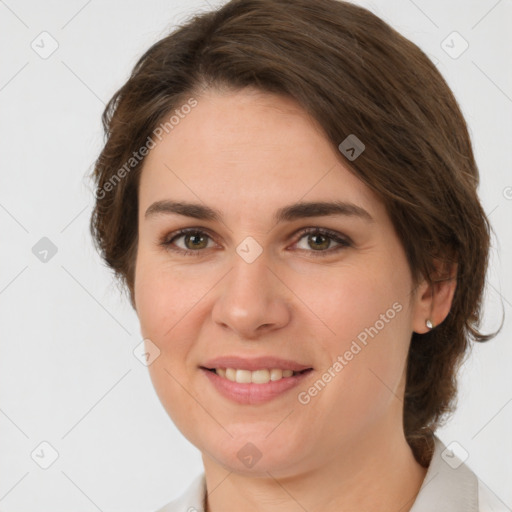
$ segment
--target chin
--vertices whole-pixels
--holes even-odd
[[[268,472],[284,475],[295,473],[297,469],[297,462],[296,458],[299,448],[295,448],[289,441],[285,441],[282,436],[271,439],[272,434],[265,440],[266,434],[261,435],[242,435],[226,438],[221,442],[212,442],[210,446],[204,445],[204,436],[202,446],[198,446],[203,455],[214,459],[216,463],[228,470],[239,474],[250,475],[256,477],[268,477]]]

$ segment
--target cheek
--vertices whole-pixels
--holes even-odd
[[[167,269],[158,258],[142,250],[138,254],[135,278],[135,299],[137,307],[137,313],[141,326],[141,330],[144,337],[153,338],[161,343],[168,337],[174,335],[172,329],[175,324],[179,328],[179,320],[186,315],[193,305],[195,296],[198,301],[199,291],[195,280],[187,280],[182,277],[179,271],[172,269]],[[166,347],[160,347],[161,350]]]
[[[372,422],[396,400],[395,396],[404,370],[410,338],[409,328],[408,289],[407,273],[395,271],[390,262],[389,266],[372,267],[344,269],[340,272],[326,271],[329,276],[329,282],[317,274],[315,293],[309,291],[307,302],[329,329],[329,335],[318,337],[318,343],[327,358],[324,362],[326,370],[337,361],[342,364],[330,369],[336,376],[321,394],[318,401],[321,410],[330,410],[336,423],[353,424],[353,428]],[[329,403],[341,404],[336,408],[329,407]],[[347,410],[352,411],[349,418],[344,414]],[[306,293],[305,289],[299,293]]]
[[[169,327],[169,323],[175,316],[175,304],[172,303],[172,298],[176,297],[175,292],[172,288],[172,283],[167,283],[158,276],[157,268],[148,266],[141,264],[137,269],[135,283],[135,298],[137,306],[137,313],[140,323],[143,336],[149,338],[162,339],[163,334]]]
[[[187,384],[187,370],[186,363],[194,335],[192,318],[188,316],[194,303],[198,301],[201,295],[193,286],[188,286],[186,280],[179,277],[179,272],[166,271],[163,266],[148,255],[141,253],[137,260],[135,279],[135,298],[142,337],[148,339],[158,347],[160,354],[147,368],[154,388],[164,408],[179,430],[187,437],[191,428],[188,417],[184,412],[190,408],[190,395],[186,392]]]
[[[318,340],[325,340],[325,346],[331,354],[333,349],[340,350],[348,349],[352,340],[358,339],[363,342],[377,335],[381,338],[395,339],[398,332],[402,332],[407,315],[407,306],[409,299],[407,281],[403,273],[395,272],[391,263],[387,265],[383,261],[377,266],[371,264],[338,268],[324,268],[309,274],[307,278],[303,276],[295,281],[294,291],[305,303],[326,328],[326,336],[320,335]]]
[[[214,273],[205,268],[204,272],[200,272],[192,266],[182,267],[171,266],[158,255],[156,256],[148,251],[141,251],[137,263],[135,278],[135,297],[142,336],[151,340],[160,349],[160,357],[150,367],[150,372],[170,372],[182,382],[188,372],[192,371],[197,361],[193,360],[192,353],[197,340],[200,336],[200,331],[205,321],[207,303],[207,295],[218,279]]]

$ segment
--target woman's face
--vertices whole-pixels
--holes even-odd
[[[143,337],[148,339],[149,352],[161,352],[148,368],[159,398],[180,431],[210,459],[233,471],[261,474],[266,471],[283,476],[318,467],[340,454],[356,456],[361,442],[382,442],[391,431],[402,433],[402,398],[405,366],[411,333],[423,324],[405,254],[382,203],[367,186],[346,169],[344,158],[292,99],[247,90],[227,93],[209,92],[157,143],[146,158],[139,188],[139,235],[135,283],[135,302]],[[315,207],[306,204],[338,202],[339,209]],[[291,378],[284,370],[311,369]],[[178,234],[179,230],[192,228],[192,233]],[[259,360],[255,358],[278,358],[284,361]],[[220,368],[220,376],[206,368]],[[216,210],[218,218],[206,214]]]

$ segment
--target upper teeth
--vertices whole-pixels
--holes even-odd
[[[241,383],[257,383],[261,384],[279,380],[284,377],[291,377],[295,373],[291,370],[273,369],[261,369],[254,371],[240,369],[226,368],[227,369],[219,368],[215,370],[218,375],[231,381]]]

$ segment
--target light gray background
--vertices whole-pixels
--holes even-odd
[[[0,254],[0,511],[9,512],[122,510],[128,512],[152,511],[179,494],[202,468],[199,452],[179,434],[158,401],[146,370],[132,352],[141,340],[137,318],[93,248],[87,228],[93,201],[90,183],[85,179],[104,140],[99,120],[106,101],[123,84],[140,54],[193,11],[208,9],[213,2],[174,0],[43,1],[0,0],[0,152],[1,156],[0,217],[2,244]],[[511,39],[512,1],[378,0],[356,2],[371,9],[416,43],[432,58],[454,91],[469,124],[481,175],[480,196],[495,230],[484,327],[491,331],[499,325],[503,307],[506,317],[502,333],[487,345],[476,346],[461,372],[459,408],[449,424],[438,432],[444,442],[468,453],[467,463],[508,506],[512,508],[512,409],[511,334],[512,298],[511,259],[512,175],[511,170],[512,112]],[[469,43],[469,48],[456,59],[448,54],[440,44],[455,30]],[[42,237],[50,238],[58,252],[44,264],[31,250]],[[39,35],[45,30],[59,43],[56,51],[44,60],[30,45],[49,50],[51,39]],[[48,462],[52,451],[42,441],[48,442],[60,455],[47,470],[37,465]],[[462,42],[451,37],[445,44],[460,52]]]

